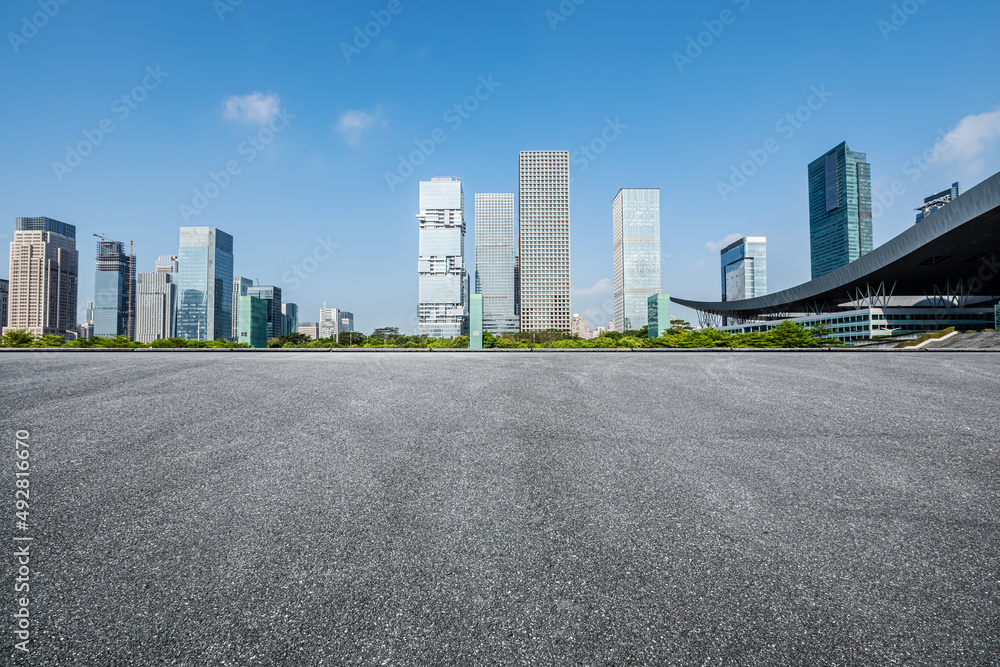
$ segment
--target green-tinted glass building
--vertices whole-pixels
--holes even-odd
[[[669,294],[656,294],[648,297],[647,303],[648,315],[648,339],[656,339],[662,336],[671,327],[670,310],[670,298]]]
[[[811,261],[813,280],[856,260],[872,251],[873,247],[871,179],[870,165],[865,153],[852,152],[845,141],[810,164],[808,169],[809,187]]]
[[[483,327],[483,295],[479,294],[473,294],[470,298],[470,349],[483,349],[484,344]]]
[[[239,320],[239,334],[238,343],[249,344],[252,348],[266,348],[268,339],[268,302],[254,296],[245,295],[239,298],[238,316]]]

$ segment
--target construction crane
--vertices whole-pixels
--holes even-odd
[[[135,281],[134,260],[134,256],[133,249],[134,241],[130,239],[129,248],[129,271],[128,294],[128,309],[127,336],[130,341],[134,340],[133,319],[134,304],[133,297],[133,285]],[[93,236],[101,239],[102,243],[108,242],[119,243],[116,241],[106,238],[104,234],[95,234]],[[99,255],[98,260],[101,260]]]

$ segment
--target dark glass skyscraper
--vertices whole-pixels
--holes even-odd
[[[844,142],[810,164],[808,170],[809,182],[810,230],[812,273],[813,279],[835,270],[872,251],[873,247],[871,184],[871,173],[866,154],[852,151]]]
[[[282,310],[282,293],[280,288],[273,286],[249,286],[246,291],[246,295],[255,297],[265,302],[267,314],[267,339],[280,337],[283,333],[284,326],[284,322]]]
[[[95,286],[95,296],[93,304],[94,328],[94,335],[105,337],[127,336],[130,341],[134,339],[136,320],[135,306],[136,302],[135,257],[126,252],[122,242],[102,240],[97,243]]]
[[[512,193],[476,193],[475,198],[475,292],[482,295],[483,329],[495,334],[518,331],[520,325],[515,306],[515,263],[517,251],[517,227],[516,196]]]
[[[178,286],[177,336],[191,340],[226,340],[232,337],[233,296],[233,236],[211,227],[185,227],[180,229],[180,241]]]

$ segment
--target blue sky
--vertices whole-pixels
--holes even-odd
[[[460,176],[467,196],[467,253],[472,260],[474,192],[516,192],[519,150],[572,150],[572,306],[596,327],[612,318],[611,201],[621,187],[661,187],[664,291],[690,298],[718,298],[719,245],[732,234],[768,236],[769,285],[772,292],[806,281],[809,275],[806,165],[842,140],[870,156],[874,189],[887,204],[874,225],[877,246],[909,227],[921,198],[960,180],[966,189],[1000,170],[1000,5],[993,0],[807,3],[719,0],[698,3],[579,0],[495,3],[392,1],[151,0],[147,1],[9,0],[0,8],[3,158],[0,162],[0,241],[10,242],[15,216],[49,216],[77,225],[81,255],[80,306],[93,294],[93,232],[135,242],[140,270],[150,270],[157,255],[177,253],[179,226],[212,225],[235,235],[236,273],[282,287],[308,321],[324,303],[354,312],[360,331],[382,326],[415,329],[418,181],[435,176]],[[399,166],[423,146],[413,173],[398,181]],[[731,173],[755,155],[744,184]],[[8,256],[2,253],[0,275],[7,275]],[[83,141],[85,157],[68,154]],[[366,26],[375,38],[355,39]]]

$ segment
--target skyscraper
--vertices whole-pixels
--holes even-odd
[[[336,338],[342,333],[354,332],[354,317],[353,313],[334,308],[322,308],[320,311],[320,320],[317,324],[319,338]]]
[[[233,277],[233,317],[232,340],[238,341],[239,337],[239,297],[247,295],[247,289],[253,285],[253,280],[242,277]]]
[[[660,189],[621,189],[613,201],[613,225],[615,324],[615,331],[638,330],[648,325],[648,297],[660,293],[661,285],[660,215]]]
[[[844,142],[810,164],[808,169],[809,183],[810,229],[812,279],[817,278],[856,260],[872,251],[873,247],[871,182],[870,166],[865,153],[853,152]]]
[[[464,217],[464,196],[461,179],[452,177],[443,177],[421,182],[419,205],[419,258],[418,263],[419,297],[417,334],[440,338],[454,338],[468,333],[469,317],[468,279],[464,256],[464,248],[466,227]]]
[[[923,205],[917,208],[916,224],[920,222],[929,214],[938,209],[943,207],[960,196],[960,184],[956,181],[950,189],[932,195],[924,199]]]
[[[282,308],[282,293],[280,287],[270,286],[252,286],[247,288],[246,294],[262,300],[266,303],[267,311],[267,335],[268,339],[280,337],[284,331],[284,318]]]
[[[515,306],[515,264],[517,256],[517,227],[514,194],[477,194],[475,196],[475,292],[483,296],[483,329],[495,334],[519,331],[520,325]]]
[[[177,283],[178,287],[177,336],[192,340],[229,340],[232,335],[233,296],[232,288],[233,272],[233,237],[223,231],[208,227],[181,227],[180,235],[179,270]]]
[[[244,295],[239,298],[240,303],[238,309],[239,316],[238,323],[239,332],[237,342],[248,345],[254,348],[266,348],[269,342],[267,316],[268,306],[265,301],[252,295]]]
[[[569,331],[571,315],[570,300],[570,206],[569,151],[528,151],[520,153],[519,166],[519,298],[521,331],[553,329]]]
[[[164,255],[158,258],[156,263],[155,272],[160,273],[179,273],[179,261],[178,256]]]
[[[281,307],[283,318],[283,334],[293,334],[298,332],[299,323],[298,318],[298,308],[297,304],[291,303],[283,303]]]
[[[722,301],[734,301],[759,297],[767,294],[766,237],[744,237],[721,250]]]
[[[176,306],[177,294],[175,281],[177,273],[156,271],[138,274],[137,293],[137,319],[135,340],[142,343],[150,343],[157,340],[171,338],[176,335]]]
[[[16,219],[14,239],[10,246],[10,276],[7,330],[26,330],[37,336],[53,334],[63,336],[76,326],[78,287],[78,252],[76,248],[76,228],[72,225],[44,217]]]
[[[5,326],[7,322],[9,303],[9,280],[4,279],[0,279],[0,331]]]
[[[135,276],[135,256],[126,251],[124,243],[101,239],[97,244],[94,309],[94,335],[105,337],[125,336],[130,340],[134,340],[135,324],[136,285]]]

